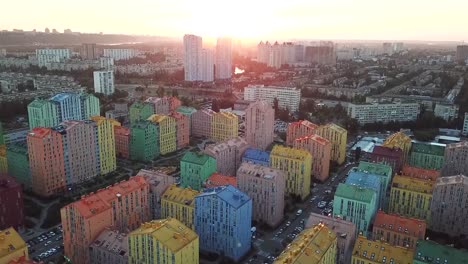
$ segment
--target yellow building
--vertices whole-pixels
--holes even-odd
[[[327,139],[331,142],[332,147],[331,152],[331,159],[341,165],[345,160],[346,156],[347,134],[347,130],[335,124],[331,123],[326,125],[318,127],[315,131],[316,134]]]
[[[383,145],[384,147],[393,148],[399,148],[403,151],[404,155],[403,159],[405,164],[409,154],[409,153],[411,149],[411,138],[402,132],[398,132],[391,135],[384,141]]]
[[[235,114],[227,112],[221,112],[217,113],[214,113],[211,118],[212,118],[211,123],[211,139],[217,141],[223,141],[228,139],[233,138],[238,136],[238,118]]]
[[[281,254],[273,263],[278,264],[336,264],[337,248],[337,240],[336,233],[323,224],[318,224],[301,232],[294,240]]]
[[[413,264],[413,258],[414,252],[412,249],[403,247],[396,246],[392,246],[386,243],[379,240],[377,241],[368,240],[365,236],[359,236],[356,241],[354,247],[352,255],[352,264],[380,264],[384,263],[403,264]]]
[[[296,149],[289,147],[284,147],[279,145],[275,145],[270,154],[270,166],[283,171],[287,173],[286,186],[285,194],[292,194],[300,196],[303,199],[309,195],[310,193],[311,176],[312,158],[310,152],[302,149]]]
[[[403,176],[395,175],[392,182],[390,196],[389,212],[398,214],[404,216],[426,220],[426,223],[430,224],[430,219],[431,213],[430,209],[434,182],[429,180],[424,179],[412,178]]]
[[[166,115],[154,114],[148,118],[148,120],[158,125],[159,139],[160,154],[162,155],[176,151],[177,147],[176,142],[176,119],[172,117]]]
[[[23,256],[27,259],[29,259],[28,252],[28,248],[25,242],[16,231],[14,228],[10,228],[0,231],[0,264],[6,264]]]
[[[8,171],[8,166],[6,154],[6,145],[0,145],[0,173],[7,173]]]
[[[155,220],[143,224],[137,229],[133,231],[128,235],[129,247],[129,264],[147,264],[160,263],[183,264],[199,264],[199,239],[196,233],[176,219],[172,218],[167,219]]]
[[[198,191],[188,188],[181,188],[174,185],[170,185],[167,189],[162,195],[161,202],[161,218],[167,218],[171,217],[177,219],[190,228],[194,230],[194,214],[195,198],[199,193]]]
[[[98,136],[100,164],[100,174],[104,175],[116,170],[116,160],[115,143],[114,126],[122,126],[119,122],[113,119],[109,119],[101,116],[94,116],[90,119],[96,122],[98,130]]]

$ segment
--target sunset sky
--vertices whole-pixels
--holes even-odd
[[[468,0],[288,0],[238,0],[234,1],[216,0],[98,0],[3,0],[1,6],[0,29],[21,28],[27,30],[37,29],[42,32],[45,27],[55,28],[61,32],[66,28],[82,32],[92,32],[142,34],[177,37],[187,33],[191,33],[209,37],[224,35],[248,39],[288,39],[292,38],[331,39],[407,40],[435,40],[468,41]]]

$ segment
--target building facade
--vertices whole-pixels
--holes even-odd
[[[363,236],[359,236],[356,241],[353,251],[352,259],[351,264],[359,264],[363,263],[370,264],[393,263],[408,263],[406,264],[414,263],[412,261],[414,250],[408,248],[396,246],[392,246],[384,242],[380,241],[374,241],[370,240]]]
[[[69,49],[56,49],[47,48],[43,49],[36,49],[36,57],[38,61],[38,66],[41,67],[45,67],[50,63],[59,62],[63,62],[71,58],[71,50]]]
[[[374,146],[374,147],[371,154],[369,155],[369,159],[373,162],[378,163],[382,163],[391,166],[393,172],[400,172],[402,167],[404,163],[404,152],[400,148],[396,147]]]
[[[197,137],[204,137],[208,138],[211,137],[212,133],[212,118],[215,113],[215,112],[209,109],[200,109],[195,112],[191,115],[192,119],[191,122],[192,136]]]
[[[260,149],[265,150],[273,142],[274,134],[274,115],[275,117],[274,109],[267,102],[263,101],[257,101],[250,104],[245,111],[245,130],[246,140],[250,146]]]
[[[468,251],[463,249],[457,249],[451,246],[439,244],[433,241],[429,240],[419,240],[414,254],[413,264],[425,264],[448,263],[465,263],[468,258]]]
[[[268,102],[272,107],[276,98],[278,101],[278,105],[280,108],[287,109],[291,112],[297,112],[299,109],[299,105],[301,98],[301,91],[294,87],[278,87],[274,86],[254,85],[250,85],[244,88],[244,100],[253,101],[260,100]]]
[[[199,63],[199,81],[206,82],[213,82],[214,80],[214,55],[212,50],[204,48],[201,52],[201,59]]]
[[[357,120],[361,124],[367,124],[380,122],[384,123],[393,122],[402,122],[413,121],[417,119],[419,115],[420,111],[420,103],[386,103],[364,104],[356,104],[350,103],[347,110],[348,112],[348,116]]]
[[[10,227],[17,229],[23,226],[24,220],[23,198],[23,194],[21,186],[16,180],[9,175],[5,173],[0,173],[0,230],[6,229]]]
[[[155,124],[158,128],[159,136],[159,146],[160,154],[164,155],[173,152],[177,150],[176,138],[176,122],[175,118],[165,115],[156,114],[149,117],[148,120]]]
[[[232,73],[232,39],[224,37],[226,38],[217,38],[216,55],[216,79],[231,79]]]
[[[418,167],[426,169],[434,169],[439,170],[443,167],[444,163],[445,145],[436,143],[430,143],[414,142],[412,145],[410,157],[408,164],[412,166]]]
[[[97,134],[99,150],[100,168],[100,174],[104,175],[116,170],[116,156],[115,133],[114,126],[121,126],[121,124],[115,120],[106,118],[99,116],[90,117],[95,123],[97,127]]]
[[[315,134],[316,134],[330,141],[332,145],[331,154],[331,159],[339,164],[341,164],[345,161],[346,157],[347,132],[347,130],[335,124],[331,123],[320,127],[315,130]]]
[[[26,259],[29,259],[28,248],[26,243],[17,232],[14,228],[10,227],[6,229],[0,229],[0,237],[2,238],[0,241],[0,263],[9,264],[11,260],[12,262],[23,257]]]
[[[242,157],[244,153],[249,146],[247,142],[243,138],[239,137],[235,137],[219,143],[206,146],[203,152],[213,157],[216,161],[216,171],[221,174],[226,175],[234,176],[241,164]]]
[[[330,165],[331,155],[331,145],[330,141],[320,136],[314,134],[310,134],[310,135],[302,137],[296,138],[293,143],[293,147],[299,149],[305,149],[311,154],[312,158],[312,175],[318,180],[323,182],[327,180],[329,176]]]
[[[437,103],[436,104],[434,110],[434,116],[439,117],[449,122],[457,118],[458,118],[458,116],[459,106],[455,104]]]
[[[213,113],[211,123],[211,139],[217,141],[222,141],[230,139],[238,136],[238,125],[239,123],[238,118],[235,114],[227,112],[220,112],[218,113]]]
[[[190,141],[190,118],[187,116],[181,113],[177,112],[172,112],[168,115],[176,120],[176,143],[177,149],[180,149],[185,147],[189,145]]]
[[[358,172],[350,172],[345,182],[347,184],[369,189],[375,192],[378,199],[378,204],[377,209],[384,208],[386,200],[386,186],[381,186],[383,183],[381,178],[377,175],[366,173],[361,172],[357,171]]]
[[[160,152],[159,147],[159,131],[157,126],[153,123],[149,121],[140,121],[133,124],[130,129],[130,158],[133,160],[145,161],[149,161],[159,156]]]
[[[184,49],[184,81],[198,81],[200,76],[199,70],[200,72],[199,66],[201,61],[202,51],[202,38],[198,36],[192,35],[184,35],[183,39]]]
[[[136,57],[138,53],[137,50],[133,49],[103,49],[103,56],[112,58],[116,61],[121,60],[127,60]]]
[[[211,188],[228,185],[233,185],[231,186],[237,187],[238,186],[237,182],[237,178],[234,176],[226,176],[219,173],[215,172],[206,180],[204,184],[204,188]]]
[[[126,127],[122,126],[114,126],[115,149],[116,156],[120,158],[129,159],[130,159],[130,137],[131,139],[130,129]]]
[[[192,115],[198,111],[194,108],[192,107],[182,106],[178,106],[175,111],[184,115],[188,117],[189,119],[189,133],[190,137],[193,133],[192,128]],[[209,133],[208,134],[209,136]]]
[[[7,158],[8,168],[8,174],[15,178],[17,182],[21,184],[24,190],[30,190],[32,187],[31,173],[30,172],[29,157],[26,143],[16,143],[14,144],[10,144],[7,148],[6,154]]]
[[[402,171],[401,175],[414,178],[424,179],[428,180],[435,181],[439,178],[441,174],[441,170],[436,170],[426,169],[405,165],[402,170]]]
[[[128,264],[128,237],[126,233],[121,233],[117,231],[107,229],[102,231],[99,235],[90,246],[89,249],[90,263],[115,264]]]
[[[134,102],[130,107],[129,111],[129,115],[130,121],[132,124],[139,121],[146,120],[152,115],[154,114],[154,106],[149,103]]]
[[[115,91],[114,75],[114,71],[112,70],[106,70],[104,71],[94,71],[93,75],[94,79],[94,91],[97,93],[101,93],[108,96],[113,94]]]
[[[161,218],[174,218],[178,220],[190,229],[194,230],[194,216],[195,198],[199,193],[198,191],[187,188],[181,188],[171,184],[161,196]]]
[[[468,135],[468,113],[467,111],[464,115],[464,119],[463,123],[462,134],[466,136]]]
[[[182,158],[180,165],[181,187],[185,188],[189,187],[195,190],[202,190],[202,185],[211,174],[216,171],[216,160],[212,157],[206,154],[193,152],[189,151]]]
[[[309,135],[314,134],[314,130],[319,126],[308,121],[306,120],[302,120],[302,121],[293,122],[288,125],[286,135],[286,144],[289,146],[293,146],[295,140]]]
[[[48,100],[40,99],[36,99],[28,105],[28,113],[29,125],[30,129],[37,127],[52,127],[58,125],[59,123],[58,109],[56,104]]]
[[[461,174],[468,175],[468,141],[463,141],[458,143],[448,144],[445,149],[444,156],[444,163],[442,169],[442,174],[445,176],[449,176]]]

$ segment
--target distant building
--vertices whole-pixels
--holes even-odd
[[[104,49],[103,52],[104,57],[108,57],[112,58],[116,61],[121,60],[127,60],[133,58],[137,56],[137,51],[134,49]]]
[[[161,218],[175,218],[188,227],[193,230],[194,228],[194,214],[195,198],[199,193],[198,191],[187,188],[181,188],[171,184],[161,196]]]
[[[463,126],[462,133],[464,136],[468,136],[468,112],[466,112],[464,116]]]
[[[329,176],[330,163],[331,157],[331,142],[328,140],[320,136],[314,134],[310,134],[310,135],[302,137],[296,138],[293,143],[294,148],[303,149],[307,150],[312,156],[312,175],[317,179],[323,182],[327,180]]]
[[[144,161],[148,161],[152,160],[160,155],[159,142],[159,131],[156,125],[149,121],[140,121],[133,124],[130,129],[130,158],[133,160]]]
[[[245,130],[246,140],[250,146],[260,149],[264,150],[270,146],[273,141],[274,137],[274,119],[275,113],[273,108],[267,102],[263,101],[257,101],[250,104],[245,110]]]
[[[458,45],[456,51],[456,61],[459,62],[463,62],[467,60],[468,58],[468,45]]]
[[[212,133],[212,119],[213,115],[217,112],[215,112],[209,109],[201,109],[194,112],[191,116],[192,120],[191,122],[192,136],[199,137],[207,137],[205,138],[211,137]]]
[[[199,72],[200,76],[199,77],[199,81],[206,82],[213,82],[214,80],[214,55],[212,50],[208,49],[202,49],[201,54],[201,58],[199,66]]]
[[[100,69],[109,70],[113,70],[114,68],[114,58],[110,57],[100,57],[99,59],[100,65]]]
[[[305,52],[304,56],[305,61],[312,64],[316,64],[335,65],[337,60],[337,57],[334,43],[329,41],[325,42],[324,41],[316,43],[305,46]]]
[[[364,104],[354,104],[350,103],[347,110],[348,112],[348,116],[357,120],[361,124],[377,123],[378,122],[386,123],[394,121],[397,122],[415,121],[418,117],[420,112],[420,103],[386,103]]]
[[[200,68],[202,53],[202,38],[198,36],[192,35],[184,35],[183,39],[184,49],[184,81],[196,81],[200,80]]]
[[[5,173],[0,173],[0,215],[3,215],[0,218],[0,229],[5,229],[11,227],[17,229],[23,226],[24,222],[23,194],[21,186],[16,180],[9,175]]]
[[[186,152],[182,158],[180,163],[181,187],[185,188],[189,187],[195,190],[202,190],[202,185],[208,178],[212,173],[216,171],[216,160],[212,157],[206,154],[191,152]]]
[[[229,38],[217,38],[216,55],[216,79],[230,79],[232,75],[232,40]]]
[[[433,112],[436,117],[439,117],[447,121],[451,121],[457,118],[458,118],[458,116],[459,106],[454,104],[445,104],[437,103]]]
[[[21,258],[29,259],[28,248],[26,243],[17,232],[13,227],[9,227],[6,229],[0,229],[0,237],[2,238],[0,241],[0,263],[9,264],[11,260],[12,262]]]
[[[347,134],[347,130],[333,123],[328,124],[323,126],[318,127],[314,132],[316,134],[322,137],[327,139],[331,142],[332,146],[331,153],[331,160],[337,162],[335,163],[341,164],[345,162],[346,156]]]
[[[224,175],[232,176],[236,175],[237,170],[240,166],[242,157],[244,153],[249,146],[247,142],[243,138],[239,137],[235,137],[219,143],[218,144],[208,145],[203,152],[213,157],[216,161],[216,171]]]
[[[156,125],[159,133],[159,150],[161,155],[163,155],[176,151],[177,149],[176,121],[175,118],[166,115],[154,114],[147,119]]]
[[[266,101],[273,106],[275,98],[278,100],[278,106],[283,109],[287,109],[291,112],[297,112],[299,109],[299,105],[301,98],[301,91],[294,87],[280,87],[274,86],[254,85],[250,85],[244,88],[244,99],[251,101],[261,100]]]
[[[468,256],[468,251],[464,249],[457,249],[451,246],[447,245],[442,245],[430,240],[418,240],[416,248],[414,255],[413,264],[426,264],[449,263],[466,263]]]
[[[107,229],[102,231],[99,235],[89,247],[90,263],[115,264],[128,264],[128,238],[127,234],[118,232]]]
[[[444,161],[445,145],[443,144],[432,143],[414,142],[412,145],[410,157],[408,164],[412,166],[428,169],[434,169],[439,170],[443,167]]]
[[[108,70],[104,71],[94,71],[93,75],[94,77],[94,91],[97,93],[101,93],[105,95],[110,95],[114,94],[115,90],[114,77],[114,72],[111,70]]]
[[[309,121],[305,120],[301,120],[299,121],[290,123],[287,128],[286,137],[286,144],[289,146],[293,146],[294,143],[296,139],[300,138],[314,134],[315,129],[319,127],[318,125],[314,124]]]
[[[455,143],[446,145],[444,156],[444,163],[442,169],[442,174],[445,176],[449,176],[461,174],[468,175],[468,141],[462,141],[464,142]]]
[[[242,160],[243,164],[245,162],[250,163],[257,164],[268,167],[270,163],[270,153],[259,149],[252,148],[248,148],[244,153]]]
[[[63,62],[71,58],[71,50],[69,49],[55,49],[47,48],[45,49],[36,49],[36,56],[38,61],[39,67],[46,67],[48,63],[59,62]]]
[[[95,43],[83,43],[81,47],[80,54],[82,59],[89,60],[94,60],[98,58],[98,54],[97,50],[96,45]]]
[[[227,185],[231,185],[235,187],[237,187],[237,178],[234,176],[226,176],[215,172],[206,180],[204,184],[204,188],[211,188],[223,186]]]
[[[161,200],[162,195],[170,185],[175,184],[175,177],[166,174],[165,172],[157,170],[151,170],[141,169],[137,174],[137,176],[141,176],[145,178],[145,179],[149,185],[149,198],[148,196],[151,219],[161,219]]]
[[[146,103],[150,104],[153,108],[153,112],[156,114],[161,114],[166,115],[168,114],[175,109],[171,105],[174,100],[178,100],[177,98],[164,96],[165,97],[150,97],[145,100],[145,104]]]
[[[373,241],[363,236],[358,236],[353,250],[352,263],[380,264],[383,263],[404,263],[408,264],[412,262],[414,250],[409,248],[396,246],[392,246],[382,241]]]
[[[238,123],[239,125],[238,117],[234,114],[227,112],[221,112],[217,113],[213,113],[211,121],[211,134],[210,139],[217,141],[222,141],[230,139],[238,136]]]
[[[130,159],[130,129],[126,127],[122,126],[114,126],[115,149],[115,153],[118,158]]]

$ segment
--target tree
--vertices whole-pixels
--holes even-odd
[[[164,97],[165,93],[164,87],[160,86],[157,90],[157,96],[160,97]]]
[[[138,92],[144,92],[144,88],[140,86],[139,86],[135,88],[135,91]]]
[[[179,95],[177,89],[172,89],[172,96],[174,97],[178,97]]]
[[[355,160],[356,162],[360,160],[361,154],[362,152],[361,147],[357,147],[355,150]]]

